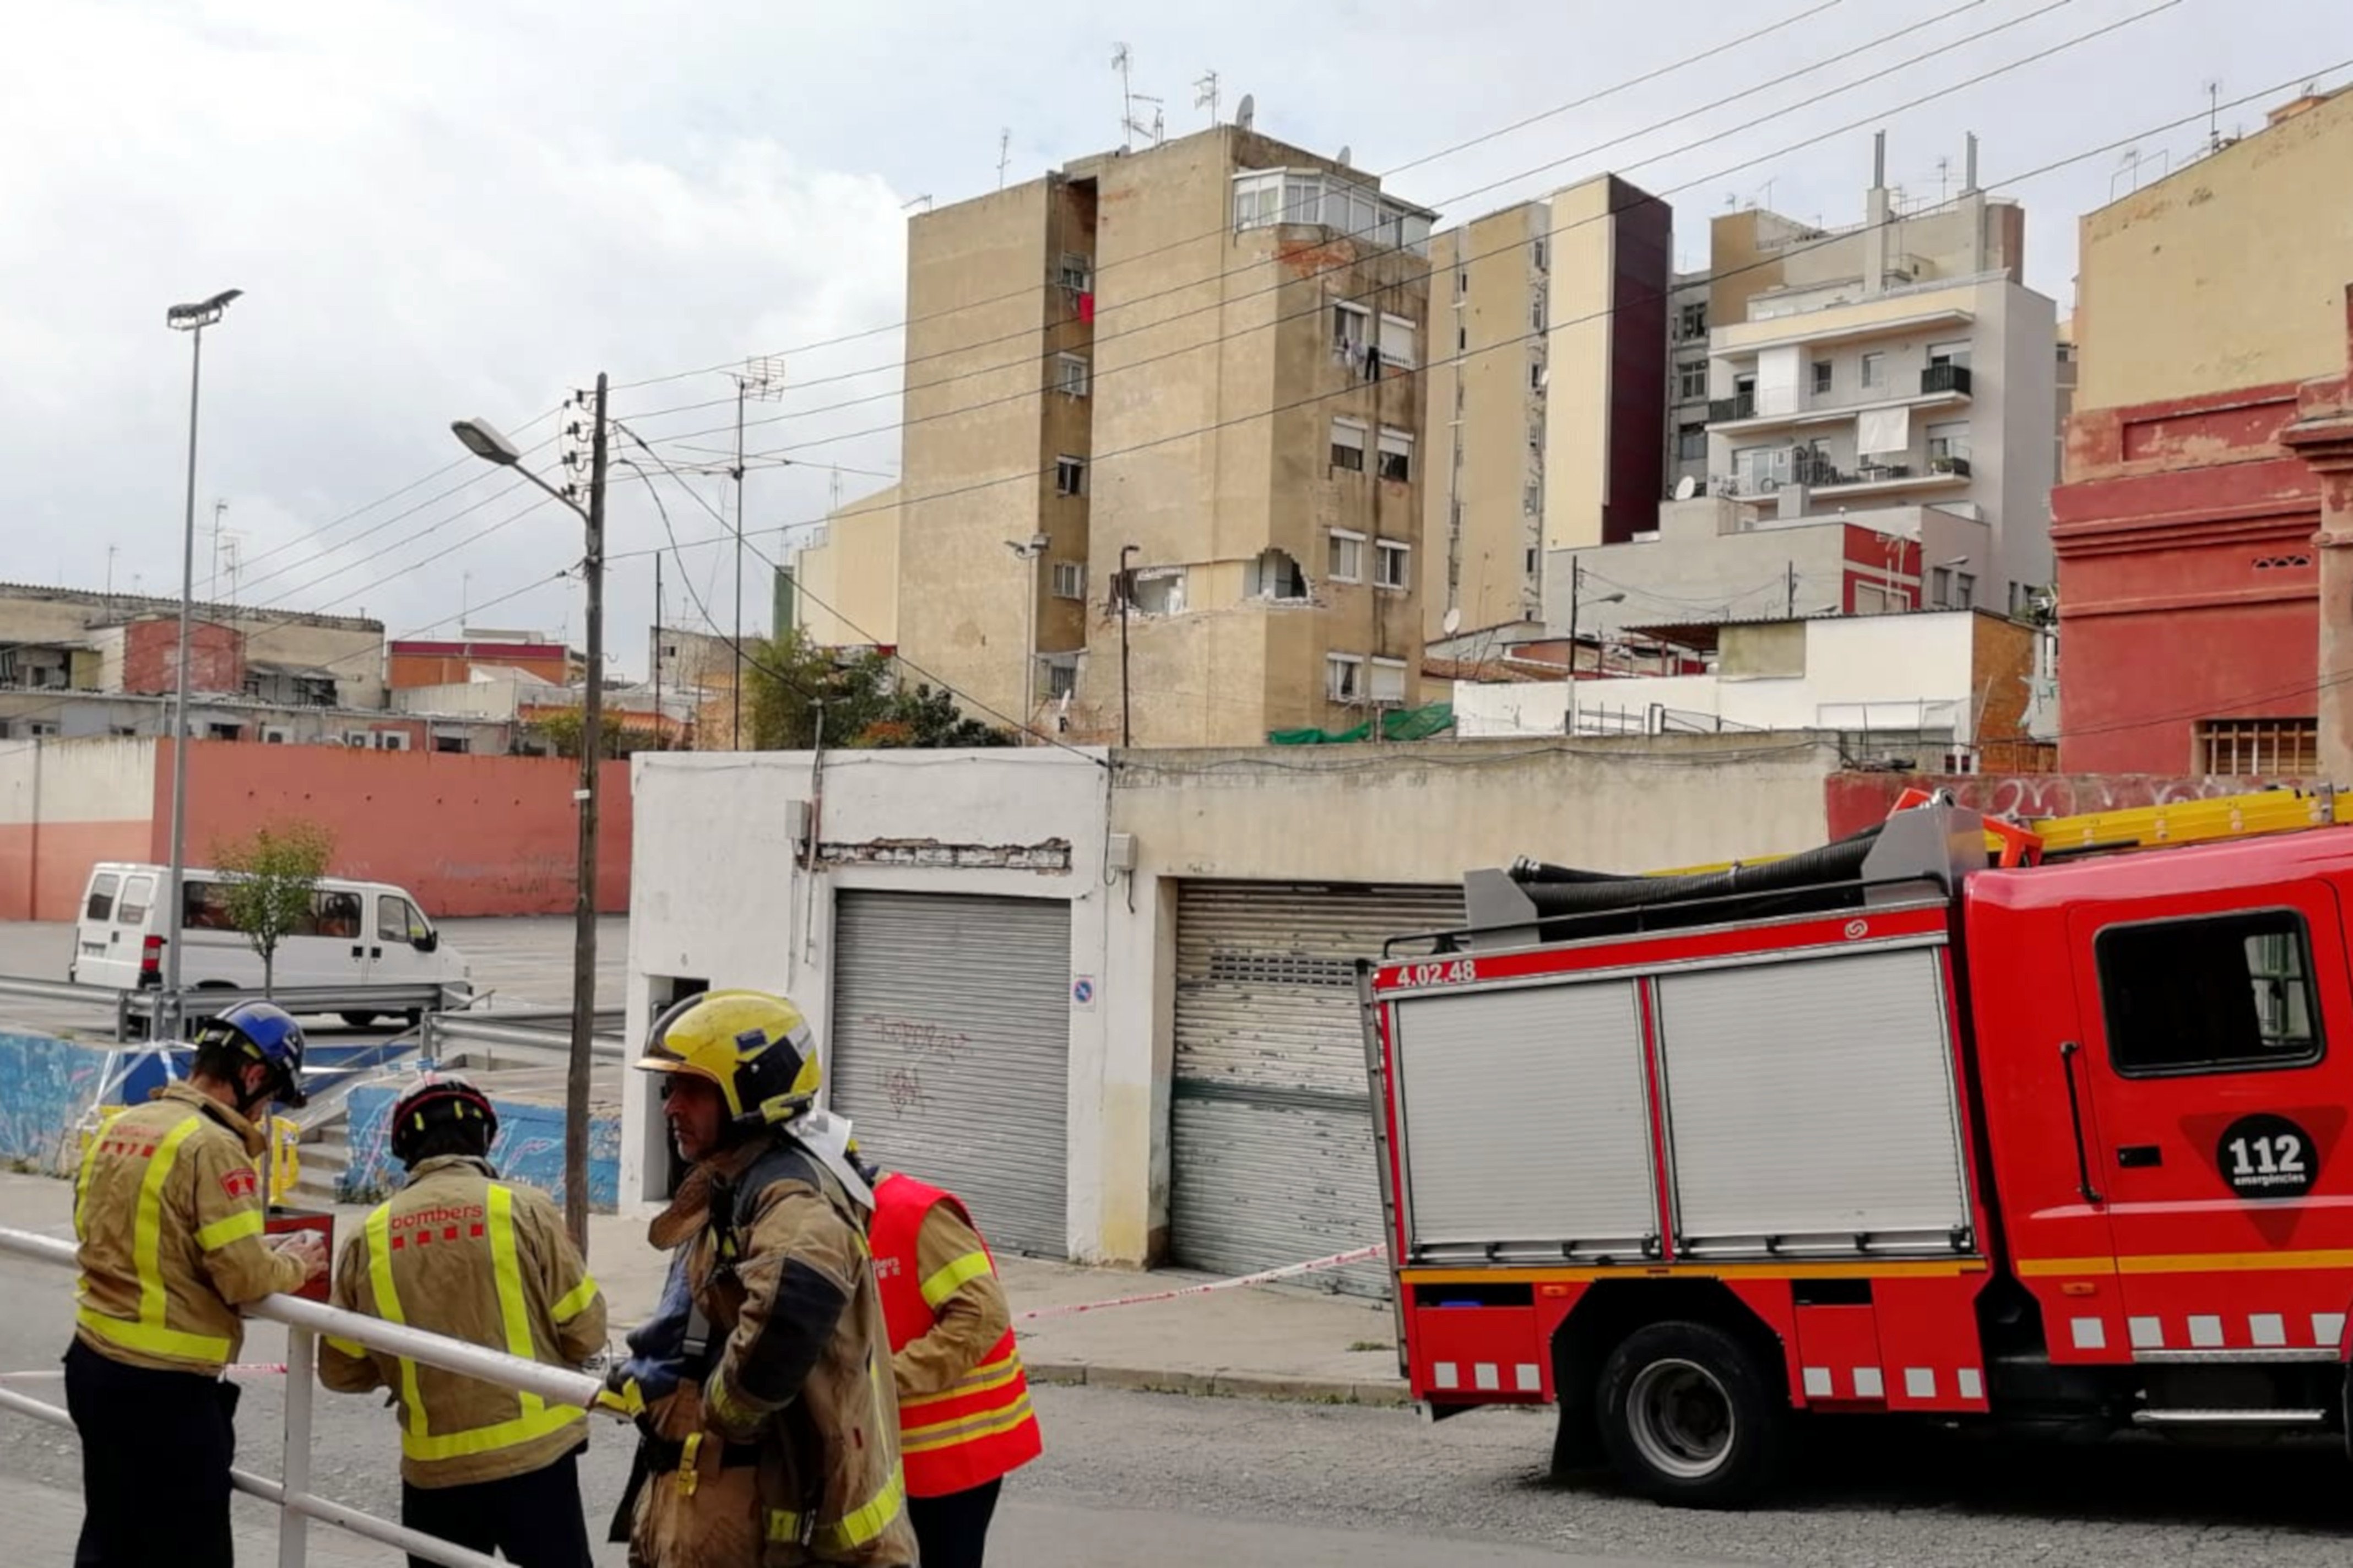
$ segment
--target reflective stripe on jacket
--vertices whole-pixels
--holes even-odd
[[[1043,1442],[991,1256],[958,1198],[898,1173],[890,1173],[879,1184],[871,1234],[876,1274],[892,1348],[899,1391],[901,1452],[909,1492],[917,1497],[945,1496],[994,1481],[1039,1456]]]
[[[550,1202],[533,1190],[499,1184],[487,1163],[461,1155],[422,1161],[401,1193],[374,1210],[342,1251],[333,1287],[334,1304],[548,1364],[577,1366],[603,1347],[607,1305]],[[326,1386],[349,1393],[387,1385],[396,1395],[405,1481],[432,1488],[501,1479],[543,1468],[586,1440],[586,1415],[580,1408],[549,1405],[541,1397],[332,1339],[321,1345],[320,1375]]]
[[[259,1179],[252,1161],[263,1149],[262,1137],[246,1119],[183,1082],[165,1086],[149,1103],[121,1112],[98,1134],[84,1155],[77,1181],[75,1220],[79,1264],[77,1336],[94,1352],[128,1365],[216,1375],[241,1349],[244,1326],[237,1308],[272,1293],[299,1289],[303,1267],[267,1244]]]

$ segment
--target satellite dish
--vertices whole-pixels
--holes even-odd
[[[1351,166],[1352,152],[1350,147],[1344,144],[1338,151],[1335,161],[1338,165],[1344,168]]]
[[[1694,497],[1697,489],[1697,481],[1694,477],[1687,475],[1680,479],[1674,489],[1673,497],[1677,500],[1688,500]]]
[[[1442,618],[1441,628],[1444,635],[1451,637],[1458,633],[1463,617],[1458,606],[1449,608]]]
[[[1249,131],[1254,127],[1255,104],[1254,94],[1244,94],[1240,102],[1234,123],[1239,130]]]

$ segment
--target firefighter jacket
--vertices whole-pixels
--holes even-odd
[[[776,1568],[805,1563],[911,1568],[917,1557],[896,1447],[897,1415],[881,1306],[873,1287],[861,1210],[821,1163],[787,1136],[757,1139],[698,1165],[649,1233],[655,1246],[678,1248],[665,1309],[630,1342],[642,1392],[652,1393],[642,1419],[653,1461],[636,1504],[629,1561],[659,1568],[709,1568],[757,1562]]]
[[[456,1154],[422,1161],[399,1194],[374,1210],[343,1247],[335,1272],[332,1299],[337,1306],[550,1364],[577,1367],[603,1348],[607,1305],[552,1204],[537,1192],[500,1183],[488,1163]],[[384,1385],[393,1391],[402,1435],[402,1477],[410,1485],[429,1489],[502,1479],[545,1467],[586,1441],[585,1411],[330,1337],[320,1345],[320,1378],[328,1388],[355,1394]]]
[[[174,1083],[158,1091],[149,1103],[121,1112],[97,1135],[83,1157],[77,1183],[75,1227],[79,1247],[77,1337],[90,1349],[121,1363],[216,1376],[237,1355],[244,1337],[239,1306],[301,1287],[305,1268],[268,1244],[256,1158],[265,1148],[264,1137],[247,1119],[186,1084]]]
[[[989,1252],[958,1198],[901,1173],[890,1172],[880,1180],[871,1233],[875,1271],[892,1346],[901,1418],[900,1443],[908,1491],[914,1497],[940,1497],[987,1485],[1039,1456],[1043,1443],[1010,1326],[1009,1310]]]

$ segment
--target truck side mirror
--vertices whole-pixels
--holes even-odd
[[[438,931],[428,931],[413,939],[412,944],[417,952],[429,953],[438,950]]]

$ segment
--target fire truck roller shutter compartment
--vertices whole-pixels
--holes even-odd
[[[1678,1248],[1696,1256],[1950,1254],[1969,1226],[1969,1204],[1938,945],[1926,945],[1668,973],[1656,983]]]
[[[1056,900],[843,889],[835,910],[835,992],[828,1078],[830,1107],[852,1119],[862,1154],[883,1167],[905,1170],[959,1194],[997,1248],[1059,1258],[1069,1257],[1067,1141],[1071,979],[1070,905]]]
[[[1389,936],[1461,926],[1464,907],[1460,888],[1198,881],[1182,883],[1178,901],[1172,1129],[1171,1239],[1176,1262],[1229,1275],[1286,1264],[1384,1239],[1379,1184],[1375,1165],[1356,959],[1377,957]],[[1376,1298],[1389,1293],[1388,1268],[1374,1262],[1310,1277],[1304,1283]]]
[[[1640,1003],[1635,981],[1620,979],[1405,997],[1394,1006],[1394,1061],[1401,1080],[1403,1187],[1412,1260],[1419,1263],[1638,1259],[1654,1247],[1659,1231]]]

